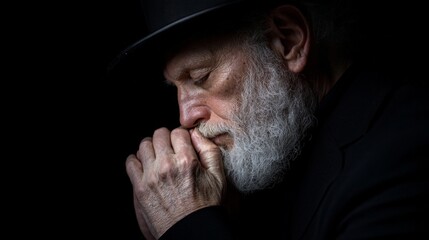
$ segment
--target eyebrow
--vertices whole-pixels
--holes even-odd
[[[171,78],[174,80],[169,80],[166,76],[166,72],[164,70],[164,79],[167,85],[175,86],[174,81],[175,80],[180,79],[185,75],[192,69],[188,67],[183,67],[176,73],[178,74],[173,74],[175,75]]]

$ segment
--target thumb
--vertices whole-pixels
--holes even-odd
[[[190,131],[191,133],[191,137],[193,145],[199,156],[202,166],[206,169],[210,171],[223,171],[222,153],[219,147],[211,141],[203,136],[198,129],[195,128]]]

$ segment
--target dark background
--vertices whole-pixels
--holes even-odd
[[[4,70],[2,94],[3,111],[2,118],[4,145],[3,163],[4,189],[2,196],[5,208],[3,216],[6,221],[4,229],[16,238],[39,237],[43,239],[142,239],[134,213],[131,185],[125,171],[125,160],[128,154],[135,153],[142,138],[151,135],[154,129],[161,126],[173,127],[178,125],[177,110],[173,102],[175,96],[169,93],[155,90],[149,85],[131,85],[119,78],[108,78],[106,74],[108,65],[120,51],[146,34],[139,1],[97,0],[93,1],[57,1],[52,3],[20,2],[6,9],[10,11],[3,34],[4,59]]]
[[[57,12],[63,24],[58,30],[61,39],[53,44],[58,51],[54,51],[55,59],[65,60],[54,72],[58,75],[56,90],[49,102],[55,110],[56,120],[50,125],[61,124],[58,130],[53,132],[53,145],[48,152],[57,154],[58,158],[54,159],[52,167],[58,166],[66,170],[53,175],[55,179],[48,180],[52,188],[48,195],[53,197],[47,207],[53,212],[52,225],[59,233],[70,236],[100,239],[143,239],[134,214],[131,185],[125,170],[125,160],[128,154],[135,153],[139,142],[143,137],[150,136],[155,128],[163,126],[172,127],[178,125],[175,105],[170,103],[176,96],[153,88],[151,84],[131,85],[127,79],[107,77],[106,72],[109,64],[119,52],[142,37],[145,33],[144,19],[141,14],[140,1],[136,0],[120,1],[107,1],[72,3],[70,7],[62,4],[65,12]],[[58,98],[61,107],[55,106]],[[62,162],[56,165],[56,161]]]
[[[11,232],[15,237],[24,236],[60,239],[65,237],[103,239],[142,239],[133,210],[131,185],[125,171],[125,160],[127,155],[136,151],[141,138],[151,135],[154,129],[162,126],[173,127],[178,125],[177,111],[172,91],[148,85],[132,85],[119,78],[107,78],[106,71],[109,63],[123,49],[136,41],[146,33],[139,1],[99,0],[49,3],[19,3],[11,8],[15,12],[7,20],[4,35],[4,65],[5,73],[3,84],[3,136],[5,140],[4,169],[6,192],[3,196],[7,201],[5,214],[8,224],[16,226]],[[422,38],[427,29],[422,8],[415,0],[399,5],[387,5],[367,3],[368,22],[378,43],[384,42],[391,58],[403,63],[407,70],[414,74],[426,61],[420,59],[426,57],[426,43]]]

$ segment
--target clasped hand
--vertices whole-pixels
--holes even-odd
[[[223,168],[222,157],[219,147],[205,137],[196,129],[189,130],[182,128],[177,128],[171,131],[166,128],[160,128],[155,131],[152,138],[148,137],[142,140],[137,153],[129,156],[126,161],[126,170],[133,186],[134,202],[135,211],[140,228],[146,239],[158,239],[172,226],[187,215],[199,209],[210,206],[219,205],[226,190],[226,181]]]

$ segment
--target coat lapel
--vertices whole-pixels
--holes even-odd
[[[363,71],[359,66],[355,66],[346,72],[323,101],[317,113],[319,122],[313,134],[312,139],[303,151],[302,158],[298,160],[292,173],[294,177],[291,183],[292,191],[288,195],[294,195],[292,203],[292,218],[288,221],[292,226],[292,239],[301,239],[308,229],[311,221],[317,211],[327,192],[342,168],[343,164],[342,148],[356,141],[365,134],[384,99],[385,99],[390,89],[383,84],[383,78],[373,73],[369,70]]]

